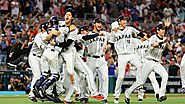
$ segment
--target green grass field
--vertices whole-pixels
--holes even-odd
[[[146,98],[141,102],[138,102],[137,99],[137,95],[135,94],[133,94],[131,98],[131,104],[185,104],[185,94],[167,94],[168,99],[165,101],[164,102],[160,102],[156,101],[156,100],[153,96],[153,94],[146,94]],[[0,95],[0,104],[55,104],[51,102],[41,102],[39,101],[35,103],[30,101],[27,97],[25,94],[25,96],[23,95],[19,95],[15,96],[11,95]],[[90,100],[89,104],[101,104],[101,101],[99,101],[94,99],[90,99]],[[113,94],[109,94],[109,99],[108,97],[109,104],[114,104],[113,101],[114,99]],[[121,95],[120,99],[120,103],[118,104],[125,104],[124,99],[124,95]],[[80,104],[82,103],[78,102],[73,99],[74,103],[76,104]]]

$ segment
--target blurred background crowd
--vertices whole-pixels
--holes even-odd
[[[170,38],[171,44],[173,48],[173,52],[166,52],[165,50],[162,59],[162,63],[168,71],[170,76],[179,76],[179,64],[183,55],[185,51],[185,47],[174,47],[174,46],[185,34],[185,0],[0,0],[0,56],[0,70],[9,70],[13,68],[8,67],[11,66],[15,67],[12,69],[20,70],[26,71],[29,67],[28,60],[28,56],[30,48],[29,45],[33,40],[39,31],[40,24],[44,21],[47,21],[52,15],[58,16],[62,21],[64,16],[66,8],[73,8],[76,13],[76,17],[73,22],[78,26],[87,25],[90,29],[92,25],[92,21],[95,17],[99,17],[105,21],[104,28],[106,31],[110,32],[111,28],[110,24],[115,21],[118,16],[122,15],[129,18],[128,25],[131,25],[138,29],[146,32],[150,36],[155,34],[155,27],[159,22],[164,21],[169,18],[172,23],[167,33],[167,37]],[[109,75],[115,75],[114,69],[115,70],[116,63],[116,57],[107,59],[110,67]],[[133,69],[131,65],[128,69]],[[16,88],[10,87],[11,90]],[[13,78],[9,81],[12,82]],[[16,76],[14,79],[18,79]]]

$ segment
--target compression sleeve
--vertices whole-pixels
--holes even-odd
[[[70,39],[68,39],[67,42],[63,42],[58,44],[57,46],[65,48],[67,48],[71,45],[74,40]]]
[[[97,32],[96,34],[92,34],[88,35],[82,37],[82,39],[86,41],[87,40],[92,39],[98,36]]]
[[[142,38],[145,36],[143,33],[144,32],[140,32],[140,33],[136,35],[139,36]]]

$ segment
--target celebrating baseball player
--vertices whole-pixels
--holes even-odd
[[[133,46],[137,46],[135,48],[136,53],[141,61],[141,64],[143,64],[145,56],[150,47],[150,43],[148,39],[148,38],[145,37],[140,39],[136,38],[133,38],[134,41],[133,41],[135,45]],[[155,72],[152,71],[149,75],[149,78],[151,82],[154,89],[154,90],[156,97],[157,99],[159,95],[159,93],[158,95],[159,91],[159,85],[157,81],[155,76]],[[144,93],[144,89],[143,91],[142,87],[143,86],[139,87],[138,96],[138,101],[142,101],[143,99]],[[137,74],[141,72],[136,72]],[[139,71],[141,70],[136,70]]]
[[[142,69],[139,72],[136,81],[129,89],[125,91],[125,100],[126,104],[130,104],[130,96],[133,91],[134,90],[138,87],[144,84],[149,74],[153,71],[160,75],[162,77],[161,86],[159,90],[159,98],[156,99],[161,102],[162,101],[166,100],[168,98],[165,96],[166,86],[167,86],[168,74],[164,67],[161,65],[160,60],[162,55],[162,51],[166,48],[171,51],[172,49],[172,48],[168,42],[167,43],[167,38],[164,37],[165,33],[165,27],[170,25],[170,22],[168,20],[165,22],[165,26],[162,24],[157,25],[156,28],[157,34],[150,37],[149,41],[151,42],[150,48],[146,54]]]
[[[104,31],[102,31],[102,20],[99,18],[95,18],[93,22],[93,31],[88,34],[96,33],[98,36],[94,38],[87,41],[86,41],[88,49],[88,59],[87,64],[94,74],[97,72],[99,77],[100,82],[100,86],[99,93],[103,95],[104,99],[103,98],[102,103],[107,104],[108,102],[107,98],[108,94],[108,68],[107,63],[104,56],[105,49],[107,45],[107,42],[109,37],[109,33]]]
[[[48,22],[43,22],[45,23],[42,23],[40,27],[41,31],[41,32],[37,34],[34,40],[34,42],[31,49],[29,56],[29,64],[30,64],[33,75],[32,81],[31,84],[31,90],[29,94],[29,98],[33,101],[36,102],[37,100],[34,94],[33,93],[33,86],[35,83],[37,79],[39,79],[42,73],[40,72],[42,72],[41,69],[41,57],[45,48],[46,48],[47,43],[48,42],[44,41],[47,35],[48,35],[47,31],[49,24]]]
[[[115,91],[114,98],[115,96],[114,103],[119,103],[119,95],[120,97],[122,83],[125,75],[125,72],[126,64],[129,62],[138,68],[136,69],[139,70],[141,69],[141,63],[138,57],[135,53],[134,48],[132,44],[132,40],[133,36],[132,36],[133,34],[137,36],[144,37],[145,35],[141,32],[140,32],[134,28],[129,26],[126,26],[127,22],[126,18],[122,15],[117,18],[117,23],[118,21],[119,26],[116,30],[112,31],[110,40],[109,41],[111,45],[111,47],[114,47],[118,55],[118,75],[116,83]]]

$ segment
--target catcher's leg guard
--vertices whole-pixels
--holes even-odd
[[[46,79],[50,76],[50,72],[48,71],[49,72],[44,72],[42,76],[36,81],[33,87],[33,88],[38,89],[39,89],[39,88]]]
[[[33,87],[33,91],[34,95],[38,98],[41,98],[41,96],[39,92],[39,89],[41,85],[47,78],[48,77],[44,75],[39,78],[41,79],[38,79],[35,83]]]
[[[50,77],[45,81],[44,82],[40,87],[40,89],[43,95],[46,95],[46,90],[57,81],[59,77],[57,76],[59,75],[55,76],[57,75],[53,75]]]

